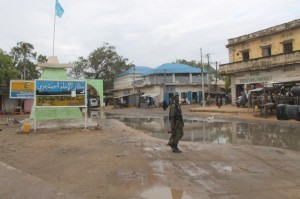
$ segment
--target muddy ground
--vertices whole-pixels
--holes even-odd
[[[268,147],[245,145],[246,146],[220,145],[211,143],[181,142],[180,147],[184,153],[178,154],[172,153],[165,141],[150,137],[139,131],[132,129],[113,119],[106,119],[101,122],[102,128],[89,128],[39,129],[35,133],[31,131],[29,134],[20,133],[21,129],[20,125],[7,124],[5,115],[0,117],[0,198],[76,198],[133,199],[167,198],[174,199],[234,199],[249,198],[295,199],[300,198],[300,152],[290,150]],[[270,122],[280,122],[284,125],[289,125],[299,128],[299,122],[289,121],[277,121],[275,117],[267,118],[260,118],[251,114],[235,113],[189,112],[190,106],[183,106],[184,117],[204,117],[208,115],[236,120],[243,120],[269,123]],[[110,113],[132,115],[137,117],[146,115],[159,117],[169,114],[158,108],[150,109],[129,108],[125,109],[114,109],[110,107],[104,109]]]

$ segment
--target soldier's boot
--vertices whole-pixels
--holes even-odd
[[[174,153],[181,153],[182,151],[178,149],[177,144],[174,144],[172,148]]]
[[[173,151],[175,148],[175,146],[172,141],[169,141],[168,143],[168,147],[169,145],[172,149]]]
[[[174,139],[170,138],[167,144],[167,146],[170,146],[173,150],[173,140]]]

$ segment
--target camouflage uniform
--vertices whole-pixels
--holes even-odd
[[[182,138],[184,134],[183,130],[184,124],[182,116],[181,105],[180,107],[179,103],[176,102],[170,106],[169,117],[170,122],[172,131],[172,133],[169,144],[172,148],[174,153],[175,152],[181,152],[177,147],[178,144],[180,139]]]

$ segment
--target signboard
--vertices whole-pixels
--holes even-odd
[[[257,77],[252,77],[240,79],[240,83],[244,84],[251,83],[266,82],[272,81],[272,76],[259,76]]]
[[[35,85],[34,81],[26,80],[11,80],[10,83],[10,98],[15,99],[34,99],[34,89]]]
[[[85,107],[86,105],[86,95],[85,97],[86,89],[86,81],[64,81],[42,80],[36,80],[35,87],[36,101],[36,107]]]

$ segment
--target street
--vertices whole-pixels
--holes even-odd
[[[102,129],[65,128],[45,129],[38,129],[36,133],[32,131],[28,134],[21,133],[21,125],[7,124],[6,116],[1,116],[0,129],[0,198],[98,198],[111,199],[115,198],[130,199],[168,198],[175,199],[251,199],[255,198],[290,199],[300,198],[300,152],[281,148],[249,145],[226,145],[210,143],[202,143],[182,141],[179,146],[183,153],[179,154],[172,153],[171,148],[165,145],[167,141],[151,137],[127,126],[115,119],[106,119],[101,122]],[[246,120],[268,124],[272,122],[299,128],[299,121],[277,121],[275,117],[263,118],[255,116],[244,109],[234,113],[233,107],[220,107],[231,111],[214,111],[216,107],[211,107],[211,111],[205,112],[189,111],[193,108],[201,108],[194,105],[184,105],[183,110],[184,117],[203,117],[209,115],[236,120]],[[105,107],[105,112],[113,114],[132,115],[136,117],[147,116],[163,117],[169,114],[165,111],[161,108],[144,109],[138,108],[129,108],[115,109],[111,107]]]

